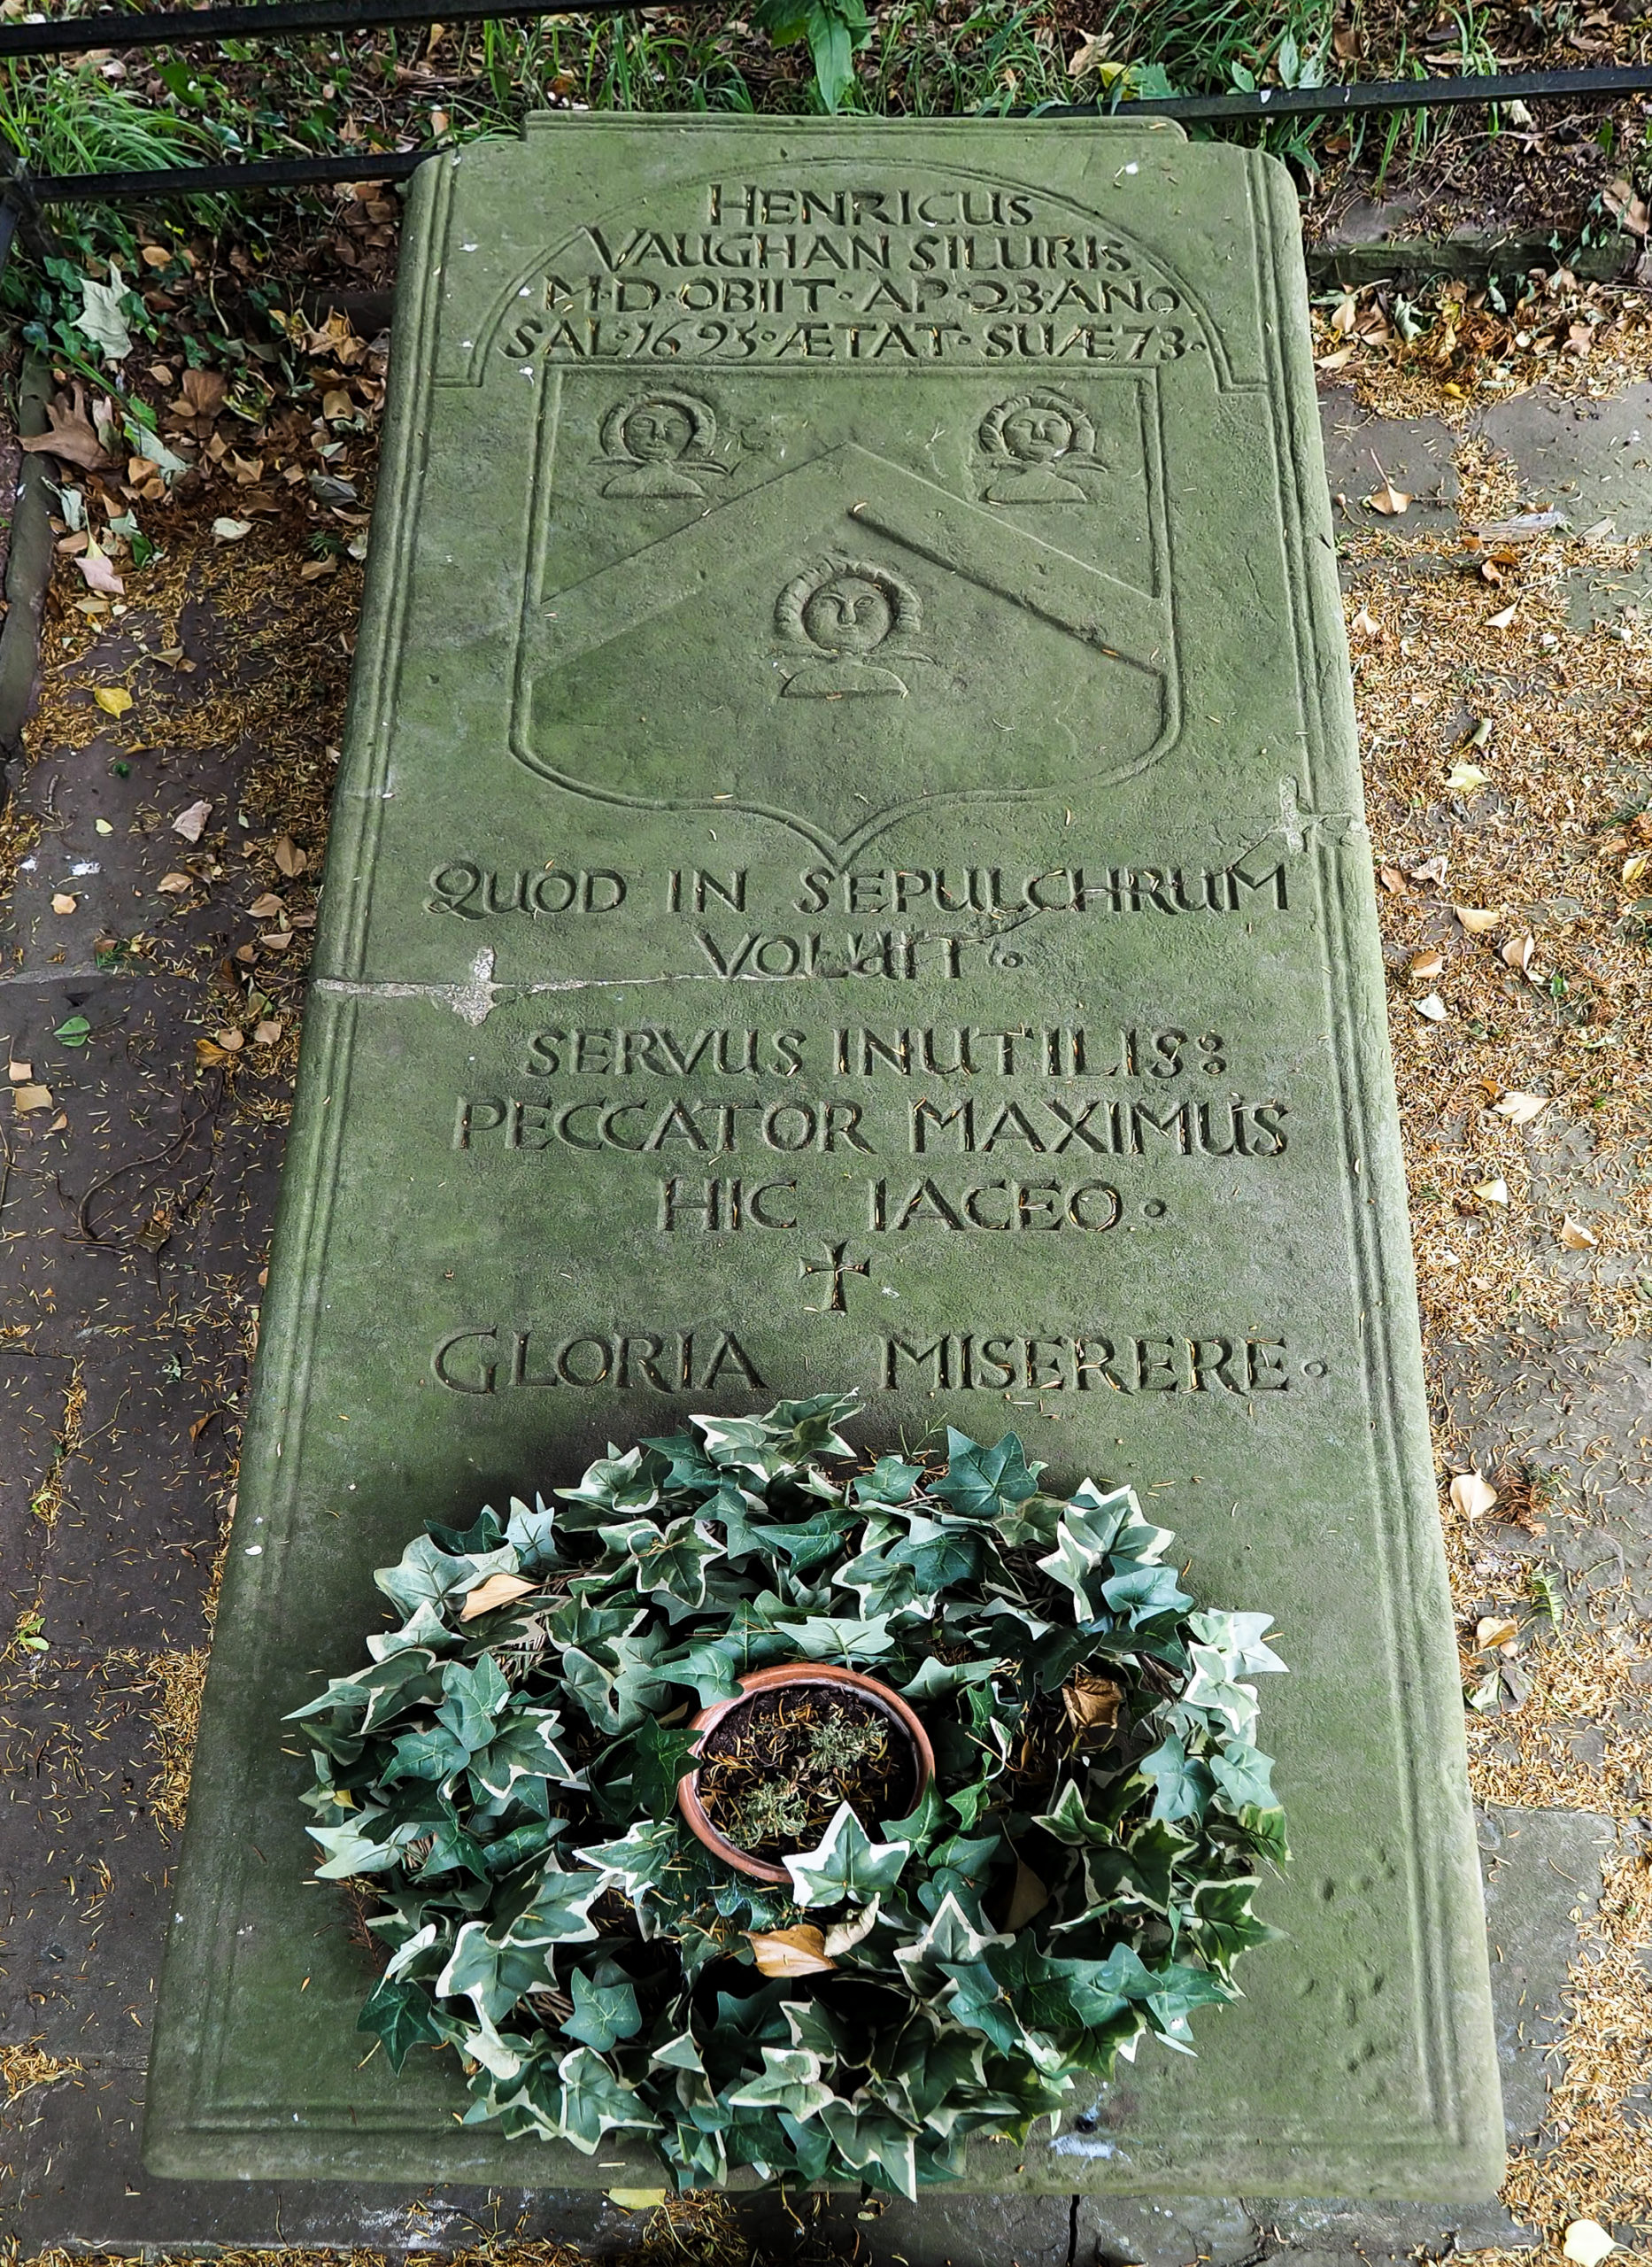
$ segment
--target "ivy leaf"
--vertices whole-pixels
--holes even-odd
[[[933,1521],[915,1518],[907,1539],[893,1547],[888,1555],[894,1565],[910,1567],[917,1592],[928,1598],[946,1588],[972,1582],[979,1572],[982,1559],[981,1544],[975,1536],[951,1531]]]
[[[552,1492],[575,1509],[566,1523],[575,1530],[600,1525],[616,1512],[643,1513],[652,1509],[660,1498],[660,1475],[658,1461],[643,1443],[621,1456],[616,1452],[591,1464],[575,1487],[558,1489]]]
[[[1227,1658],[1202,1644],[1189,1648],[1193,1673],[1180,1697],[1179,1706],[1185,1710],[1198,1710],[1217,1717],[1239,1740],[1248,1743],[1258,1722],[1259,1712],[1254,1688],[1230,1681]]]
[[[872,2104],[860,2105],[835,2100],[822,2106],[820,2114],[845,2164],[852,2170],[911,2200],[916,2199],[915,2135],[912,2127],[892,2112]]]
[[[525,1708],[506,1714],[485,1747],[470,1757],[470,1775],[483,1796],[502,1802],[523,1780],[552,1777],[565,1783],[575,1778],[575,1769],[557,1742],[562,1723],[555,1712]]]
[[[632,1985],[621,1976],[610,1983],[590,1980],[582,1969],[575,1969],[569,1987],[574,2004],[573,2011],[560,2025],[564,2032],[600,2053],[606,2053],[620,2040],[629,2038],[640,2029],[642,2020]]]
[[[625,2129],[657,2130],[659,2122],[641,2101],[636,2091],[615,2075],[600,2057],[586,2046],[572,2051],[558,2067],[562,2088],[560,2127],[563,2136],[586,2155],[592,2155],[607,2132]]]
[[[680,1845],[677,1825],[669,1820],[637,1821],[619,1839],[579,1849],[575,1853],[585,1864],[601,1869],[604,1879],[614,1878],[635,1906],[660,1880]]]
[[[1008,1993],[992,1969],[984,1962],[948,1966],[946,1972],[953,1988],[944,2007],[949,2018],[984,2036],[1003,2054],[1011,2055],[1023,2042],[1023,2031]]]
[[[1181,1739],[1171,1734],[1136,1767],[1153,1783],[1155,1790],[1151,1815],[1155,1820],[1170,1822],[1185,1818],[1202,1819],[1215,1787],[1210,1767],[1200,1759],[1189,1757]]]
[[[850,1499],[857,1505],[899,1505],[907,1504],[923,1476],[922,1467],[910,1465],[892,1454],[880,1458],[870,1472],[860,1474],[851,1482]]]
[[[504,1525],[491,1506],[483,1506],[471,1528],[462,1531],[432,1521],[427,1521],[424,1532],[445,1551],[453,1556],[483,1555],[498,1550],[505,1539]]]
[[[1270,1613],[1245,1613],[1207,1611],[1190,1615],[1188,1623],[1194,1637],[1223,1655],[1230,1676],[1266,1672],[1288,1673],[1287,1666],[1263,1640],[1274,1619]]]
[[[945,1988],[950,1978],[947,1964],[969,1966],[979,1961],[991,1947],[1008,1941],[995,1932],[977,1930],[969,1921],[954,1894],[949,1891],[944,1897],[926,1928],[914,1942],[896,1947],[893,1957],[916,1995],[928,1999]]]
[[[875,1843],[865,1832],[849,1803],[844,1802],[839,1807],[821,1844],[814,1850],[783,1858],[793,1882],[795,1900],[800,1907],[836,1903],[851,1895],[864,1903],[873,1893],[892,1888],[912,1851],[910,1842]]]
[[[700,1707],[707,1706],[719,1699],[736,1697],[739,1690],[738,1678],[746,1667],[747,1647],[738,1639],[708,1637],[657,1661],[656,1673],[664,1681],[694,1687]]]
[[[675,1814],[679,1782],[691,1766],[699,1735],[691,1731],[664,1727],[651,1716],[631,1737],[624,1752],[629,1754],[632,1807],[643,1809],[653,1820],[664,1820]]]
[[[857,1660],[876,1661],[893,1652],[895,1641],[891,1633],[892,1615],[883,1614],[863,1619],[810,1616],[799,1621],[777,1621],[776,1629],[795,1642],[799,1651],[807,1659],[852,1664]]]
[[[444,2043],[444,2034],[436,2020],[430,1995],[416,1982],[381,1978],[359,2013],[356,2030],[376,2034],[382,2042],[392,2070],[399,2073],[411,2049],[418,2045],[437,2046]]]
[[[407,1544],[397,1567],[376,1570],[374,1582],[406,1617],[412,1615],[423,1600],[438,1608],[452,1593],[470,1588],[493,1572],[516,1572],[516,1553],[508,1544],[482,1554],[450,1555],[428,1536],[422,1534]]]
[[[540,1575],[559,1563],[555,1545],[555,1512],[537,1494],[532,1510],[521,1498],[512,1498],[506,1538],[517,1553],[520,1571]]]
[[[763,2074],[725,2096],[730,2107],[784,2111],[803,2124],[836,2099],[830,2085],[822,2083],[822,2061],[819,2054],[799,2048],[765,2046],[762,2049]]]
[[[588,1911],[607,1885],[605,1874],[583,1869],[567,1871],[549,1861],[543,1867],[530,1900],[511,1923],[506,1935],[513,1946],[542,1949],[559,1943],[591,1940],[599,1933]]]
[[[1249,1806],[1264,1811],[1278,1807],[1270,1780],[1272,1759],[1239,1740],[1233,1740],[1211,1755],[1209,1767],[1227,1807],[1239,1814]]]
[[[493,1735],[493,1721],[510,1697],[511,1686],[491,1657],[485,1652],[473,1667],[462,1662],[450,1662],[444,1667],[442,1680],[445,1699],[436,1712],[438,1722],[447,1727],[469,1752],[486,1747]]]
[[[1181,1614],[1193,1601],[1179,1588],[1174,1569],[1160,1565],[1134,1564],[1102,1582],[1100,1593],[1108,1607],[1116,1613],[1127,1613],[1133,1622],[1161,1613]]]
[[[990,1450],[949,1427],[947,1436],[948,1465],[946,1472],[930,1483],[930,1493],[983,1526],[1015,1513],[1016,1507],[1037,1492],[1037,1475],[1043,1465],[1028,1466],[1022,1441],[1013,1433],[1007,1434]]]
[[[439,1725],[399,1736],[393,1744],[391,1760],[381,1774],[381,1784],[387,1786],[409,1779],[442,1785],[468,1763],[472,1750],[446,1726]]]
[[[633,1568],[637,1590],[645,1595],[663,1595],[692,1610],[706,1604],[707,1564],[724,1556],[724,1545],[693,1517],[684,1517],[669,1523],[662,1529],[647,1520],[634,1520],[623,1528],[606,1527],[599,1530],[602,1540]]]

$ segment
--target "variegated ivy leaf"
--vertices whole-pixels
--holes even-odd
[[[661,1879],[679,1846],[679,1830],[675,1820],[645,1819],[634,1822],[624,1836],[612,1841],[580,1848],[575,1854],[586,1864],[601,1869],[603,1879],[614,1881],[635,1905]]]
[[[1248,1744],[1259,1722],[1259,1708],[1254,1687],[1230,1681],[1225,1657],[1203,1644],[1190,1647],[1193,1673],[1177,1704],[1185,1711],[1201,1711],[1219,1718],[1232,1734]]]
[[[557,1564],[554,1510],[537,1492],[532,1510],[521,1498],[512,1497],[506,1538],[518,1554],[520,1572],[541,1575]]]
[[[405,1625],[392,1632],[370,1634],[366,1641],[368,1653],[375,1662],[384,1663],[412,1648],[441,1650],[460,1643],[459,1632],[450,1629],[430,1599],[421,1599]]]
[[[648,2111],[633,2087],[617,2077],[604,2060],[590,2048],[583,2046],[564,2057],[558,2069],[562,2086],[560,2128],[563,2136],[586,2155],[592,2155],[606,2132],[623,2130],[658,2131],[659,2121]]]
[[[641,2028],[642,2019],[633,1986],[614,1962],[606,1963],[607,1973],[589,1978],[582,1969],[574,1969],[569,1988],[574,2005],[572,2013],[563,2019],[560,2028],[567,2035],[604,2054],[621,2040],[630,2038]]]
[[[1266,1672],[1288,1673],[1287,1666],[1263,1640],[1274,1619],[1270,1613],[1233,1613],[1206,1611],[1190,1614],[1187,1621],[1194,1637],[1222,1657],[1229,1677]]]
[[[892,1614],[878,1614],[864,1619],[811,1615],[800,1621],[781,1621],[776,1625],[779,1633],[793,1641],[799,1652],[806,1659],[846,1664],[877,1661],[894,1650],[896,1641],[891,1633]]]
[[[762,2048],[763,2068],[761,2075],[725,2096],[730,2107],[786,2112],[800,2122],[806,2122],[835,2099],[830,2086],[822,2083],[822,2055],[806,2049],[766,2046]]]
[[[835,1426],[854,1412],[852,1397],[822,1396],[811,1400],[779,1403],[768,1417],[737,1419],[696,1414],[689,1420],[700,1435],[706,1454],[715,1465],[754,1473],[766,1483],[794,1471],[814,1454],[853,1455],[853,1450],[836,1434]]]
[[[953,1511],[984,1527],[1015,1513],[1019,1505],[1037,1493],[1037,1479],[1043,1464],[1028,1465],[1019,1436],[1007,1433],[993,1448],[986,1448],[949,1427],[947,1436],[948,1462],[946,1472],[930,1484],[930,1493]]]
[[[886,2109],[834,2100],[822,2106],[820,2114],[844,2162],[851,2170],[872,2177],[909,2200],[916,2201],[915,2131]]]
[[[914,1942],[896,1947],[893,1957],[917,1996],[928,1999],[947,1991],[949,1980],[944,1963],[968,1965],[981,1960],[991,1946],[1007,1944],[1010,1939],[994,1932],[984,1932],[973,1927],[954,1894],[947,1892],[922,1932]]]
[[[510,1698],[512,1687],[492,1658],[485,1652],[473,1667],[461,1662],[449,1662],[441,1675],[444,1698],[436,1712],[438,1722],[448,1729],[468,1752],[485,1747],[493,1737],[494,1721]]]
[[[930,1655],[920,1665],[914,1675],[899,1688],[903,1697],[922,1701],[939,1698],[968,1684],[989,1683],[993,1677],[1007,1673],[1011,1665],[1003,1656],[946,1664]]]
[[[562,1721],[555,1712],[524,1706],[507,1713],[498,1723],[486,1746],[470,1757],[470,1776],[480,1792],[497,1802],[505,1800],[520,1781],[550,1778],[566,1785],[575,1776],[575,1768],[558,1743]]]
[[[857,1505],[900,1505],[907,1503],[923,1475],[922,1467],[909,1465],[898,1457],[888,1454],[879,1458],[871,1471],[856,1475],[850,1487],[851,1500]]]
[[[390,1830],[381,1839],[375,1839],[365,1830],[383,1814],[374,1813],[336,1828],[311,1827],[305,1830],[327,1855],[326,1861],[316,1869],[316,1879],[344,1880],[356,1875],[380,1872],[397,1862],[405,1848],[418,1838],[420,1830],[415,1824]]]
[[[672,1521],[662,1528],[649,1520],[637,1520],[599,1529],[600,1539],[633,1574],[638,1590],[645,1595],[662,1595],[692,1610],[705,1605],[707,1566],[724,1556],[724,1545],[697,1519],[686,1517]]]
[[[848,1802],[839,1807],[821,1844],[814,1850],[783,1858],[792,1880],[796,1903],[805,1907],[837,1903],[850,1896],[863,1903],[876,1892],[892,1889],[912,1849],[910,1842],[876,1843],[868,1836]]]
[[[609,1457],[591,1463],[575,1487],[555,1489],[555,1496],[575,1508],[571,1514],[564,1514],[564,1523],[572,1530],[581,1530],[613,1520],[614,1513],[645,1513],[660,1502],[660,1458],[645,1443],[621,1455],[611,1444]]]
[[[590,1940],[599,1933],[589,1916],[590,1907],[607,1887],[607,1874],[584,1870],[565,1871],[548,1860],[540,1873],[531,1900],[511,1923],[506,1935],[513,1946],[543,1949],[558,1943]]]
[[[517,1554],[509,1544],[480,1555],[452,1555],[428,1536],[421,1535],[407,1545],[398,1566],[375,1571],[375,1583],[407,1617],[412,1615],[422,1601],[439,1606],[444,1599],[496,1572],[517,1572]]]
[[[651,1631],[637,1636],[617,1636],[603,1644],[596,1654],[571,1645],[561,1652],[559,1664],[563,1683],[598,1729],[618,1735],[639,1723],[646,1714],[661,1705],[669,1684],[652,1665],[664,1643],[663,1632]]]

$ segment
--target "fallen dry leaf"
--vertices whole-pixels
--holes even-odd
[[[1647,873],[1649,863],[1652,863],[1652,854],[1634,854],[1625,861],[1622,868],[1621,879],[1625,886],[1633,887],[1639,884]]]
[[[1459,1513],[1471,1522],[1478,1520],[1491,1510],[1498,1500],[1498,1493],[1476,1470],[1455,1475],[1451,1482],[1449,1492],[1453,1505]]]
[[[1452,766],[1445,783],[1448,792],[1456,794],[1472,795],[1489,784],[1489,776],[1480,767],[1460,758]]]
[[[261,920],[271,919],[283,913],[285,909],[283,901],[274,893],[265,892],[252,902],[248,909],[251,917]]]
[[[127,713],[133,706],[132,696],[123,687],[95,687],[92,695],[96,705],[110,716],[118,718]]]
[[[1470,934],[1483,934],[1496,927],[1502,917],[1500,910],[1462,906],[1454,909],[1459,925]]]
[[[32,1064],[12,1058],[8,1064],[9,1077],[13,1084],[26,1083],[33,1079],[34,1075]]]
[[[21,438],[19,445],[24,452],[49,453],[84,469],[94,470],[112,466],[117,461],[104,449],[85,410],[83,390],[77,383],[70,396],[58,395],[47,412],[50,428],[46,434]]]
[[[1498,613],[1488,617],[1488,626],[1498,631],[1506,631],[1515,623],[1517,609],[1516,605],[1512,603]]]
[[[1505,1616],[1486,1616],[1477,1621],[1475,1636],[1477,1651],[1486,1652],[1507,1646],[1518,1636],[1517,1621]]]
[[[59,916],[70,914],[76,910],[78,901],[73,895],[64,892],[53,893],[50,902],[52,911]]]
[[[1379,870],[1379,879],[1384,888],[1393,894],[1405,894],[1407,886],[1405,878],[1399,870],[1391,866],[1385,866]]]
[[[1533,1122],[1542,1110],[1548,1106],[1549,1097],[1537,1096],[1511,1090],[1502,1095],[1493,1106],[1496,1113],[1502,1115],[1516,1126],[1524,1126]]]
[[[281,1020],[264,1020],[257,1025],[252,1034],[255,1044],[260,1046],[272,1046],[277,1043],[282,1036],[284,1026]]]
[[[227,1052],[234,1053],[240,1050],[245,1044],[244,1033],[239,1028],[227,1027],[213,1034],[216,1043]]]
[[[290,878],[298,876],[305,870],[308,862],[306,854],[294,844],[289,835],[283,834],[274,843],[272,854],[275,863],[282,873]]]
[[[1363,607],[1355,615],[1350,626],[1353,631],[1367,638],[1375,638],[1380,636],[1380,625],[1375,618]]]
[[[1414,499],[1413,495],[1394,488],[1373,455],[1381,484],[1380,487],[1364,499],[1368,507],[1384,516],[1404,515]]]
[[[1413,1003],[1418,1014],[1432,1023],[1442,1023],[1448,1018],[1448,1010],[1446,1004],[1438,994],[1432,994],[1424,998]]]
[[[1510,1201],[1506,1181],[1501,1178],[1474,1186],[1474,1194],[1485,1201],[1506,1207]]]
[[[27,1083],[19,1085],[13,1089],[14,1109],[20,1114],[50,1108],[54,1103],[50,1089],[44,1084]]]
[[[73,560],[89,590],[111,596],[124,596],[125,584],[111,565],[107,555],[89,534],[84,550]]]
[[[1598,2267],[1617,2247],[1614,2240],[1600,2224],[1591,2219],[1579,2219],[1568,2224],[1563,2248],[1563,2256],[1577,2267]]]
[[[162,877],[156,886],[160,894],[181,894],[186,893],[195,886],[192,876],[178,871],[171,871]]]
[[[823,1934],[818,1928],[806,1923],[784,1930],[759,1934],[746,1933],[760,1973],[769,1977],[791,1977],[833,1969],[837,1963],[825,1953]]]
[[[1500,956],[1505,963],[1523,975],[1529,975],[1535,949],[1535,939],[1530,932],[1510,940],[1501,948]]]
[[[1433,882],[1443,885],[1448,862],[1444,853],[1437,855],[1409,870],[1409,878],[1416,882]]]
[[[223,545],[240,541],[251,531],[252,522],[235,519],[227,515],[215,518],[211,528],[214,541]]]
[[[1439,977],[1446,965],[1445,956],[1437,950],[1419,951],[1413,956],[1409,963],[1409,974],[1413,979],[1424,979]]]
[[[220,1066],[233,1059],[232,1055],[212,1040],[203,1037],[196,1039],[195,1047],[197,1067],[212,1067]]]
[[[467,1595],[459,1616],[460,1622],[468,1621],[515,1599],[532,1593],[537,1585],[521,1575],[500,1572],[487,1578]]]
[[[1597,1247],[1599,1240],[1594,1232],[1569,1214],[1564,1217],[1562,1226],[1557,1234],[1557,1240],[1564,1248],[1574,1250],[1586,1250]]]
[[[198,842],[213,808],[212,801],[206,800],[198,800],[178,814],[172,822],[172,831],[191,844]]]

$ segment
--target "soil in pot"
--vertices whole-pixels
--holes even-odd
[[[805,1685],[758,1691],[710,1729],[701,1750],[697,1777],[698,1794],[713,1827],[744,1853],[770,1861],[819,1844],[841,1803],[847,1801],[868,1829],[910,1812],[918,1792],[915,1757],[900,1731],[880,1709],[854,1693]]]

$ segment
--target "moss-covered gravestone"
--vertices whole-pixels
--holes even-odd
[[[1146,2047],[1079,2128],[970,2158],[977,2186],[1476,2197],[1493,2188],[1501,2154],[1484,1938],[1425,1416],[1375,924],[1290,186],[1262,157],[1090,121],[931,127],[559,120],[422,171],[410,208],[392,374],[395,393],[283,1203],[151,2075],[148,2156],[160,2173],[647,2183],[644,2151],[606,2146],[592,2158],[467,2126],[452,2058],[418,2054],[398,2081],[353,2026],[370,1971],[338,1892],[306,1885],[302,1742],[278,1723],[375,1628],[371,1576],[420,1525],[571,1481],[593,1452],[677,1428],[687,1412],[857,1387],[867,1446],[891,1449],[949,1420],[981,1439],[1013,1427],[1059,1480],[1131,1481],[1192,1550],[1194,1588],[1278,1616],[1290,1668],[1268,1706],[1297,1862],[1262,1903],[1286,1938],[1252,1958],[1239,2006],[1195,2023],[1198,2061]]]

